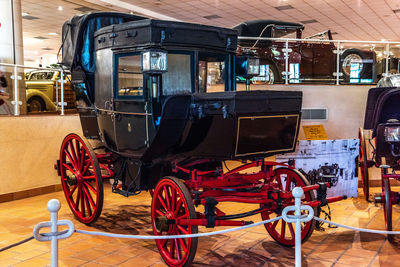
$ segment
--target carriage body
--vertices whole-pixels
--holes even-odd
[[[378,87],[376,88],[371,88],[368,93],[364,123],[364,129],[360,127],[359,135],[360,139],[359,162],[363,187],[364,195],[367,201],[373,200],[377,203],[383,203],[386,227],[388,231],[392,231],[392,206],[396,204],[400,203],[400,194],[391,190],[390,180],[400,180],[400,175],[398,172],[400,168],[400,107],[398,104],[400,100],[400,89],[395,87]],[[370,198],[369,189],[369,174],[368,169],[374,166],[381,169],[382,192],[375,194],[373,198]],[[364,130],[371,130],[371,139],[375,139],[372,153],[368,152],[366,138],[364,135]]]
[[[265,157],[295,150],[301,115],[302,92],[287,91],[236,91],[235,81],[237,34],[235,30],[196,24],[145,19],[137,16],[97,13],[81,19],[77,23],[69,22],[63,31],[67,41],[64,58],[72,73],[72,82],[77,92],[82,129],[85,137],[99,141],[102,145],[93,150],[88,142],[75,134],[68,135],[62,143],[58,168],[64,191],[71,209],[80,221],[88,224],[96,220],[101,212],[103,200],[103,179],[113,178],[112,191],[129,197],[147,189],[152,195],[152,212],[153,234],[158,235],[197,233],[197,226],[242,226],[253,222],[241,220],[233,220],[260,213],[264,220],[280,215],[283,208],[293,203],[292,189],[296,186],[303,186],[305,203],[315,208],[343,198],[339,197],[327,198],[323,192],[329,184],[322,186],[322,194],[318,200],[313,192],[322,185],[309,185],[307,180],[301,173],[294,169],[293,162],[281,163],[266,161]],[[187,266],[193,259],[197,244],[197,237],[166,241],[157,240],[157,245],[164,260],[171,266]],[[293,224],[280,223],[266,224],[266,229],[275,240],[286,246],[294,246]],[[227,201],[254,204],[258,205],[257,209],[239,214],[227,215],[216,207],[218,203]],[[302,226],[302,241],[308,239],[314,229],[315,221],[309,221]],[[233,160],[239,163],[239,167],[228,169],[225,160]],[[238,60],[249,68],[255,62]],[[194,211],[200,205],[204,206],[204,213]],[[89,38],[73,38],[80,33]]]

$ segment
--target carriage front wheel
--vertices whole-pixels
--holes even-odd
[[[366,201],[369,201],[369,183],[368,162],[368,158],[366,146],[366,142],[363,129],[359,127],[359,142],[360,140],[359,149],[359,163],[361,178],[362,183],[363,187],[363,191]]]
[[[383,202],[384,214],[386,230],[388,231],[392,231],[392,206],[393,204],[391,200],[391,194],[390,183],[389,178],[384,178],[382,181],[383,184],[382,187]],[[390,238],[393,235],[389,235]]]
[[[61,145],[59,171],[60,169],[62,187],[67,201],[72,212],[80,222],[87,224],[94,222],[99,216],[102,210],[104,194],[102,178],[98,161],[94,152],[87,140],[72,132],[65,137]]]
[[[185,226],[177,224],[177,220],[182,219],[194,219],[196,216],[195,210],[191,196],[184,183],[174,177],[166,177],[159,181],[154,191],[151,210],[153,231],[154,235],[179,235],[194,234],[198,232],[198,226]],[[156,244],[163,259],[169,266],[189,266],[193,260],[197,249],[198,238],[181,238],[179,239],[166,239],[156,240]]]
[[[273,182],[277,184],[279,190],[286,192],[290,192],[295,187],[301,187],[309,185],[309,183],[305,177],[298,171],[286,168],[277,168],[274,173]],[[294,223],[288,223],[281,219],[274,222],[265,224],[264,225],[267,231],[273,239],[282,245],[290,247],[295,246],[295,232]],[[310,237],[315,227],[315,220],[312,220],[301,225],[301,239],[303,243]],[[274,211],[266,211],[261,213],[262,220],[266,220],[281,216],[281,212],[279,209]],[[302,201],[307,201],[307,202],[315,200],[315,196],[313,191],[309,191],[304,194]],[[293,198],[282,200],[283,207],[295,204]],[[314,209],[314,214],[317,214],[315,207]]]

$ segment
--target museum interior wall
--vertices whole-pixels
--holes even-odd
[[[0,146],[2,150],[2,154],[0,158],[0,195],[59,184],[59,178],[54,168],[54,165],[59,156],[60,145],[64,137],[69,133],[73,132],[81,134],[81,127],[78,115],[70,115],[68,116],[38,116],[0,117],[0,122],[2,129],[0,132]]]

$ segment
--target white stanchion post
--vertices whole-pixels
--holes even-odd
[[[299,187],[297,187],[293,189],[292,194],[295,199],[295,217],[297,218],[295,226],[295,266],[298,267],[302,266],[301,265],[301,219],[300,221],[301,213],[301,198],[303,195],[303,189]]]
[[[51,199],[47,204],[47,208],[50,213],[50,222],[42,222],[36,225],[33,230],[33,235],[35,239],[42,242],[47,241],[51,241],[51,267],[58,267],[58,239],[65,239],[69,237],[73,234],[75,230],[74,226],[72,222],[68,220],[58,220],[58,212],[61,206],[59,200],[55,199]],[[63,225],[69,226],[67,231],[58,232],[58,226]],[[40,234],[40,229],[50,227],[51,233]]]
[[[64,113],[64,72],[62,68],[61,71],[61,93],[60,91],[61,97],[60,95],[61,101],[61,114],[63,117]]]
[[[295,267],[301,267],[301,257],[302,259],[301,250],[301,222],[307,222],[313,219],[314,215],[314,211],[312,207],[307,205],[301,205],[301,199],[304,193],[303,189],[300,187],[296,187],[292,190],[292,194],[295,200],[295,206],[288,206],[284,208],[282,212],[282,216],[283,220],[289,223],[295,223]],[[307,210],[308,214],[301,215],[301,210]],[[293,212],[294,210],[295,215],[288,215],[288,212]]]
[[[58,240],[56,234],[58,231],[58,227],[57,223],[58,219],[58,210],[59,212],[61,206],[60,202],[56,199],[51,199],[47,204],[47,209],[48,209],[50,213],[51,233],[52,234],[51,239],[51,267],[57,267],[58,265]]]

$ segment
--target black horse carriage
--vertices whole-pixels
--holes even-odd
[[[369,174],[368,169],[374,166],[381,169],[382,192],[374,195],[373,200],[377,203],[383,203],[386,230],[392,231],[392,206],[400,203],[400,194],[391,190],[391,179],[400,181],[400,175],[398,172],[400,169],[400,121],[400,89],[396,87],[378,87],[376,88],[371,88],[368,93],[364,123],[364,128],[359,129],[360,148],[359,153],[359,163],[363,188],[364,196],[367,201],[371,201],[370,195]],[[369,130],[371,137],[366,139],[365,130]],[[372,153],[367,148],[367,139],[372,149]],[[372,158],[368,157],[372,154]]]
[[[258,70],[258,61],[245,56],[236,60],[237,34],[236,30],[187,23],[155,20],[119,13],[95,13],[72,18],[63,28],[63,64],[69,67],[78,98],[78,109],[85,138],[75,134],[67,135],[61,145],[60,157],[57,166],[66,198],[72,211],[79,221],[88,224],[95,221],[101,213],[103,202],[103,179],[112,179],[112,191],[125,196],[135,195],[146,189],[152,194],[151,216],[154,235],[165,235],[198,233],[198,226],[242,226],[253,222],[236,219],[258,214],[264,219],[279,216],[285,207],[294,203],[291,191],[295,186],[302,186],[305,193],[304,203],[316,208],[329,202],[340,201],[342,197],[326,198],[326,184],[310,185],[301,173],[294,169],[294,163],[279,163],[266,161],[265,156],[294,151],[299,128],[302,99],[302,93],[289,91],[236,91],[235,76],[236,62],[240,62],[239,70],[250,75]],[[155,241],[163,259],[169,266],[186,266],[192,262],[197,248],[197,237]],[[286,246],[294,246],[294,225],[281,221],[264,225],[269,234],[279,243]],[[225,201],[257,204],[256,209],[243,213],[227,215],[216,206]],[[314,229],[315,221],[302,224],[302,241],[308,239]],[[225,160],[237,160],[243,164],[232,170],[224,168]],[[96,140],[102,144],[94,149],[86,139]],[[200,212],[198,206],[204,206],[204,212]]]

